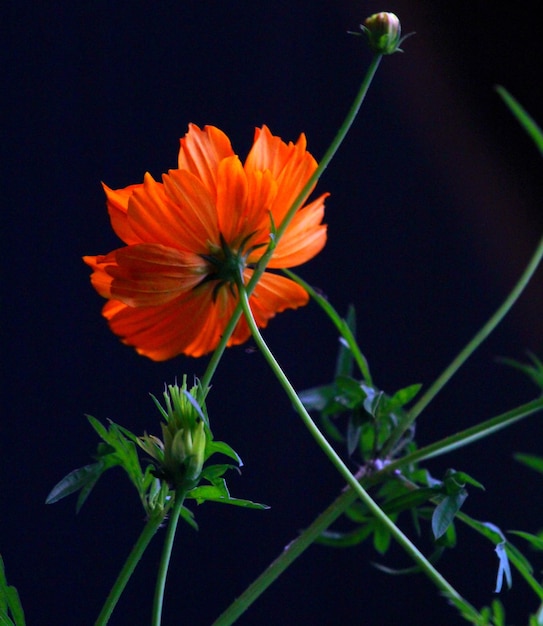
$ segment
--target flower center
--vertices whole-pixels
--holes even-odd
[[[210,244],[210,254],[199,254],[204,259],[211,265],[211,270],[205,277],[200,284],[201,285],[210,281],[217,281],[213,289],[213,299],[215,300],[221,287],[227,285],[234,296],[234,286],[240,283],[244,269],[247,265],[247,257],[256,249],[266,244],[260,244],[246,248],[248,241],[253,237],[254,233],[251,233],[242,240],[238,248],[234,249],[229,246],[222,235],[220,237],[220,247],[214,244]]]

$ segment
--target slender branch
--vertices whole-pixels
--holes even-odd
[[[507,314],[525,289],[538,267],[543,257],[543,238],[542,238],[527,266],[516,284],[503,303],[483,326],[421,397],[398,426],[390,438],[384,451],[385,456],[392,450],[401,437],[433,399],[473,353],[494,330]]]
[[[185,497],[185,491],[178,490],[175,495],[175,501],[171,510],[160,563],[156,581],[152,619],[152,626],[160,626],[161,622],[164,596],[164,592],[168,569],[173,547],[177,527],[181,511]]]
[[[125,587],[141,557],[164,519],[164,515],[155,515],[149,519],[132,550],[117,578],[95,623],[95,626],[105,626],[108,622],[119,599]]]
[[[354,503],[358,496],[353,489],[349,487],[297,537],[283,549],[281,553],[268,567],[219,617],[212,626],[226,626],[232,623],[249,608],[268,587],[336,520]],[[533,401],[448,437],[416,451],[387,465],[383,469],[361,478],[360,483],[366,488],[378,484],[390,473],[402,467],[447,453],[474,442],[483,437],[488,436],[510,425],[543,409],[543,397]]]
[[[314,288],[295,273],[287,269],[281,270],[290,278],[304,288],[310,296],[325,312],[334,325],[349,348],[353,357],[356,362],[364,380],[370,386],[373,384],[367,361],[361,351],[353,334],[346,321],[341,317],[328,300],[316,292]]]
[[[382,523],[396,540],[441,591],[470,610],[474,610],[433,566],[419,550],[382,510],[361,485],[332,447],[313,421],[282,369],[262,337],[251,311],[247,294],[240,278],[238,289],[244,314],[251,331],[254,340],[299,415],[312,436],[340,474],[362,502],[366,505],[371,514]],[[222,622],[226,625],[230,622]]]
[[[267,250],[261,258],[246,288],[248,294],[251,294],[267,266],[279,241],[288,227],[291,221],[322,174],[332,160],[351,127],[358,113],[381,61],[383,55],[375,54],[362,82],[356,97],[335,137],[319,163],[317,168],[301,191],[274,234]],[[238,303],[225,330],[218,346],[215,350],[201,380],[204,387],[209,385],[228,342],[242,314],[241,304]]]

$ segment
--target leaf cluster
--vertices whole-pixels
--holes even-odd
[[[5,573],[3,560],[0,554],[0,626],[25,626],[25,621],[24,612],[20,600],[19,595],[16,588],[8,584]]]
[[[136,490],[147,516],[158,516],[165,517],[174,500],[175,490],[158,466],[156,459],[146,454],[141,460],[141,439],[132,432],[110,420],[107,427],[91,415],[86,417],[100,438],[94,457],[96,461],[72,471],[55,485],[46,499],[46,504],[51,504],[79,491],[76,508],[78,512],[101,476],[108,470],[115,467],[121,467]],[[206,433],[205,461],[215,454],[221,454],[234,460],[237,464],[221,463],[204,465],[198,480],[195,485],[184,494],[185,498],[194,500],[199,504],[209,501],[222,503],[249,508],[263,509],[269,507],[248,500],[235,498],[230,495],[224,476],[229,469],[238,469],[242,464],[240,457],[226,442],[214,441],[207,415],[203,416]],[[181,510],[182,518],[193,527],[197,528],[193,513],[184,505]],[[164,417],[164,412],[159,403],[153,398],[161,411]]]

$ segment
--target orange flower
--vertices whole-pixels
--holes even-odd
[[[181,143],[177,169],[172,169],[157,183],[148,172],[141,183],[115,191],[104,185],[112,228],[127,245],[104,255],[82,257],[93,270],[91,282],[100,295],[109,299],[102,311],[113,331],[140,353],[158,361],[179,355],[201,356],[215,348],[237,304],[236,280],[242,275],[245,285],[252,277],[253,268],[265,251],[270,239],[272,224],[278,226],[318,165],[306,149],[305,135],[301,135],[297,142],[286,144],[265,126],[256,130],[253,145],[244,164],[234,153],[227,135],[215,127],[207,126],[202,130],[192,123]],[[267,268],[286,268],[301,264],[313,257],[324,247],[327,227],[321,223],[324,213],[324,198],[329,194],[324,194],[297,212],[273,253]],[[250,297],[250,305],[259,328],[278,312],[306,304],[309,296],[300,286],[283,276],[265,271]],[[250,332],[243,317],[237,325],[227,345],[240,344],[248,339]]]

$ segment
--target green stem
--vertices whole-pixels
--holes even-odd
[[[441,591],[458,602],[469,606],[452,586],[448,582],[432,565],[407,537],[388,517],[360,484],[320,431],[303,405],[296,392],[262,337],[251,311],[247,295],[240,276],[238,289],[244,314],[255,342],[307,428],[314,439],[347,483],[354,491],[356,495],[367,507],[371,514],[388,529],[391,534]]]
[[[335,137],[319,163],[317,168],[299,194],[275,232],[267,250],[259,261],[246,288],[248,294],[251,294],[271,259],[274,250],[293,218],[320,177],[333,158],[351,127],[360,109],[382,58],[381,54],[376,54],[372,60],[355,99]],[[242,314],[242,309],[239,302],[214,352],[203,376],[201,382],[204,388],[209,385],[228,342]]]
[[[365,382],[370,386],[373,384],[367,361],[360,349],[354,336],[345,319],[340,316],[328,300],[319,294],[305,281],[293,272],[287,269],[281,270],[294,281],[304,288],[310,296],[325,312],[347,344],[360,371]]]
[[[280,554],[259,577],[254,580],[251,584],[217,619],[212,626],[227,626],[235,622],[258,598],[335,520],[339,518],[342,514],[357,498],[352,488],[344,492],[299,535],[282,550]]]
[[[525,289],[540,263],[543,256],[543,238],[542,238],[522,275],[503,303],[467,345],[463,349],[421,397],[398,426],[388,442],[384,452],[384,457],[388,454],[415,420],[473,353],[494,330],[507,314]]]
[[[152,619],[152,626],[160,626],[161,622],[165,586],[169,564],[171,557],[176,531],[181,511],[185,497],[185,491],[178,490],[175,495],[175,501],[171,510],[160,563],[156,581]]]
[[[94,626],[105,626],[108,622],[115,607],[127,583],[140,559],[163,520],[165,515],[155,515],[149,519],[132,550],[116,580],[96,621]]]
[[[352,488],[348,488],[295,539],[280,554],[269,566],[228,608],[217,620],[213,626],[226,626],[234,622],[320,535],[349,508],[358,497]],[[383,469],[361,478],[361,486],[368,487],[380,483],[386,475],[404,466],[438,456],[472,443],[484,436],[494,434],[497,430],[511,425],[517,421],[543,409],[543,397],[522,406],[490,419],[476,426],[472,427],[420,449],[402,459],[398,459],[385,466]]]

